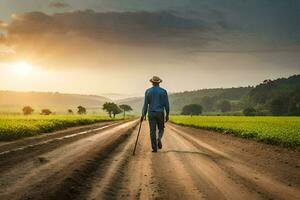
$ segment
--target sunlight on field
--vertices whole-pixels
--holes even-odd
[[[23,116],[18,115],[14,116],[10,115],[0,115],[0,140],[11,140],[23,137],[30,136],[38,135],[40,133],[46,133],[61,129],[78,125],[85,125],[94,123],[98,122],[116,120],[120,118],[113,119],[106,116],[86,115],[55,115],[45,116],[41,115]]]
[[[256,138],[257,140],[275,144],[282,144],[288,146],[300,146],[300,117],[255,117],[233,116],[192,116],[194,117],[186,116],[171,116],[171,122],[178,124],[196,127],[218,131],[222,132],[231,133],[247,138]]]

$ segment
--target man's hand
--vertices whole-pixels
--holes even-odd
[[[168,122],[169,120],[169,115],[166,115],[166,117],[165,121]]]

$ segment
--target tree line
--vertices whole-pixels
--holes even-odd
[[[224,113],[231,111],[241,111],[246,116],[256,116],[273,115],[277,116],[282,115],[287,115],[300,116],[300,75],[295,75],[288,78],[282,78],[275,80],[266,80],[262,83],[251,89],[248,94],[244,95],[239,101],[226,99],[218,100],[219,96],[205,96],[199,99],[198,103],[189,104],[184,106],[180,114],[189,115],[200,115],[203,111],[207,112],[212,111],[218,111]]]
[[[113,102],[107,102],[103,104],[102,109],[108,113],[109,117],[111,117],[115,118],[116,115],[122,113],[124,118],[126,117],[126,112],[128,112],[132,111],[132,108],[128,105],[124,104],[120,105],[118,105]],[[33,114],[34,110],[31,106],[27,106],[23,107],[22,111],[24,115],[29,115]],[[80,105],[80,106],[77,107],[77,114],[82,115],[87,114],[87,108]],[[46,115],[55,114],[50,109],[46,108],[44,109],[42,109],[40,114],[42,115]],[[72,109],[68,109],[67,112],[69,114],[74,114],[74,112]]]
[[[288,78],[282,78],[275,80],[266,80],[262,83],[257,86],[252,90],[250,92],[246,99],[245,98],[244,104],[248,106],[244,109],[244,114],[247,115],[289,115],[300,116],[300,75],[295,75]]]
[[[188,104],[183,107],[181,113],[183,115],[198,115],[202,114],[202,113],[204,109],[202,105],[200,104]],[[220,100],[216,105],[216,107],[220,112],[225,113],[231,111],[232,107],[232,105],[230,101],[228,100]],[[211,104],[211,101],[207,101],[207,103]]]
[[[173,112],[177,112],[186,115],[196,115],[201,114],[204,112],[219,112],[224,113],[235,112],[242,113],[247,116],[276,115],[289,115],[300,116],[300,75],[295,75],[288,78],[282,78],[275,80],[266,80],[255,87],[247,87],[223,89],[207,89],[203,90],[179,93],[170,95],[171,108]],[[107,102],[103,104],[102,109],[106,111],[110,117],[114,117],[122,112],[125,117],[125,113],[132,110],[132,109],[128,104],[118,105],[112,102]],[[86,107],[78,106],[77,114],[86,114]],[[46,115],[52,113],[50,109],[43,109],[40,113]],[[23,112],[24,114],[33,112],[30,108],[26,108]],[[70,108],[67,113],[72,114],[74,113]],[[139,109],[140,105],[135,107],[135,109]],[[127,103],[129,104],[134,106],[134,103]]]

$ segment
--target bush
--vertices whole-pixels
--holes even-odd
[[[50,115],[52,113],[50,109],[42,109],[41,114],[44,115]]]
[[[86,113],[86,108],[82,106],[79,106],[77,107],[78,109],[77,113],[80,115],[86,114],[87,112]]]
[[[247,107],[249,108],[245,108],[243,111],[243,114],[246,116],[254,116],[258,113],[257,112],[253,107]]]
[[[199,115],[201,114],[203,109],[201,105],[197,104],[190,104],[185,106],[184,106],[182,110],[182,115]]]
[[[34,111],[34,109],[33,108],[29,106],[25,106],[22,110],[24,115],[29,115],[33,113]]]

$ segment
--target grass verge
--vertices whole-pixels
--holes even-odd
[[[300,146],[300,117],[256,117],[234,116],[171,116],[170,121],[176,124],[183,125],[212,130],[225,133],[229,133],[245,138],[253,138],[259,141],[265,142],[265,143],[281,145],[291,147],[295,147]]]
[[[16,115],[0,115],[0,141],[5,141],[14,140],[19,138],[38,135],[42,133],[47,133],[66,128],[74,126],[91,124],[99,122],[117,120],[120,118],[113,119],[105,116],[85,115],[51,115],[47,116],[39,115],[24,116]]]

